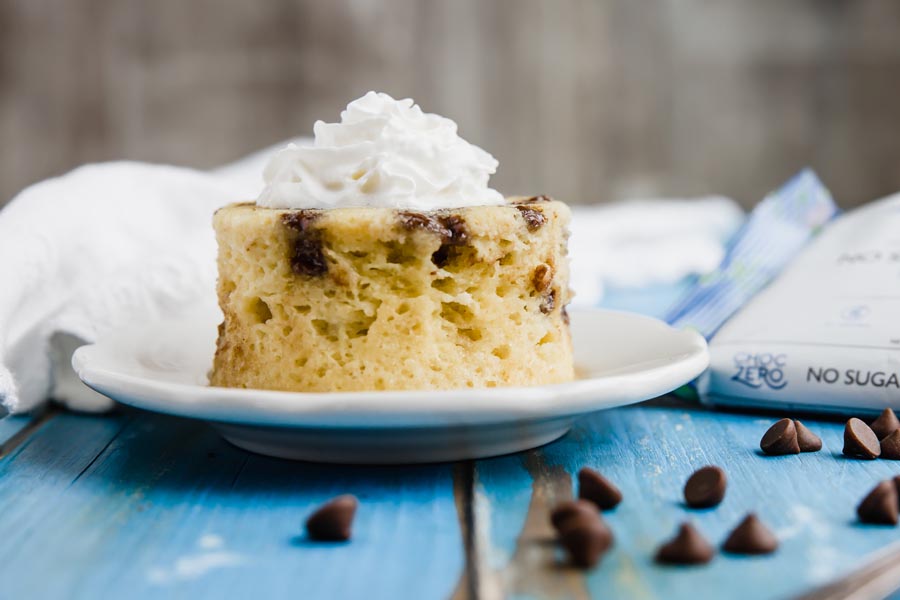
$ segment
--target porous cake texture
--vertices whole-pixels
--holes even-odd
[[[574,377],[572,350],[565,307],[570,298],[566,252],[570,212],[565,204],[542,197],[511,199],[510,204],[421,212],[381,208],[340,208],[325,210],[276,210],[238,203],[218,210],[213,220],[218,242],[218,299],[225,318],[220,327],[210,384],[219,386],[298,391],[339,391],[437,389],[545,384],[569,381]]]

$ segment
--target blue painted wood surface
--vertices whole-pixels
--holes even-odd
[[[780,457],[766,457],[758,450],[759,439],[775,418],[713,412],[671,401],[658,406],[633,407],[598,413],[580,422],[570,434],[549,446],[521,455],[478,461],[475,472],[479,581],[482,591],[524,598],[681,598],[714,597],[763,599],[789,597],[846,574],[879,549],[900,541],[900,528],[860,524],[856,521],[855,506],[877,481],[900,474],[900,462],[851,460],[841,456],[843,424],[811,420],[804,422],[824,439],[822,452]],[[584,465],[600,470],[622,488],[624,503],[605,516],[617,539],[614,547],[598,568],[585,573],[564,567],[563,556],[547,541],[553,536],[547,518],[552,505],[572,495],[574,474]],[[690,520],[717,546],[748,511],[755,511],[777,534],[783,544],[775,556],[750,558],[719,555],[707,566],[682,568],[657,566],[652,559],[657,545],[671,535],[681,521]],[[717,464],[726,470],[730,481],[724,502],[716,509],[694,510],[683,504],[682,488],[692,470],[707,464]]]
[[[0,445],[4,444],[12,437],[27,425],[32,418],[28,416],[9,416],[4,418],[0,419]]]
[[[377,468],[320,466],[266,458],[232,448],[205,425],[175,418],[132,412],[105,418],[61,414],[46,423],[0,463],[0,598],[246,598],[250,597],[333,598],[447,598],[461,585],[466,557],[454,495],[453,465]],[[352,543],[311,543],[302,536],[304,518],[319,503],[340,493],[355,493],[361,500]]]

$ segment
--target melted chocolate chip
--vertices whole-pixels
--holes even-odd
[[[540,307],[541,312],[544,314],[550,314],[555,307],[556,297],[556,289],[550,289],[548,293],[543,297]]]
[[[283,214],[281,218],[283,225],[297,233],[293,243],[290,257],[291,269],[295,274],[310,276],[322,276],[329,270],[322,246],[322,232],[312,225],[320,216],[319,212],[302,210]]]
[[[541,264],[536,267],[533,273],[532,279],[532,283],[536,291],[542,293],[548,290],[550,287],[554,276],[552,268],[545,264]]]
[[[399,213],[400,222],[403,228],[410,231],[417,230],[423,230],[438,235],[443,239],[449,238],[450,232],[440,223],[438,219],[431,215],[423,213],[409,212],[404,212]]]
[[[539,209],[526,206],[516,206],[523,218],[529,231],[537,231],[545,222],[546,218]]]
[[[439,267],[444,267],[449,261],[452,247],[465,245],[470,238],[463,218],[458,215],[436,215],[405,211],[399,213],[401,225],[409,231],[422,230],[439,236],[442,242],[440,248],[432,254],[432,262]]]

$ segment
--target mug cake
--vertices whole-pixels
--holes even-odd
[[[424,112],[410,99],[396,100],[385,94],[371,92],[349,104],[338,123],[316,122],[312,146],[288,146],[275,155],[264,171],[265,187],[256,202],[234,204],[218,210],[213,220],[218,246],[218,300],[223,314],[210,381],[215,386],[311,392],[472,388],[553,384],[575,378],[566,306],[569,301],[567,243],[570,214],[567,205],[544,196],[505,198],[487,185],[498,164],[490,154],[460,138],[454,121]]]

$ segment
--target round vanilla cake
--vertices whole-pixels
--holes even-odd
[[[210,383],[219,386],[312,392],[428,389],[536,385],[569,381],[575,377],[566,306],[570,298],[566,252],[570,212],[566,205],[543,196],[505,199],[486,184],[497,163],[488,154],[458,137],[453,121],[421,112],[410,100],[396,101],[383,94],[370,94],[348,106],[339,124],[316,123],[316,144],[308,148],[290,147],[275,157],[265,173],[266,188],[256,203],[236,204],[219,209],[213,220],[218,244],[218,300],[223,313]]]

